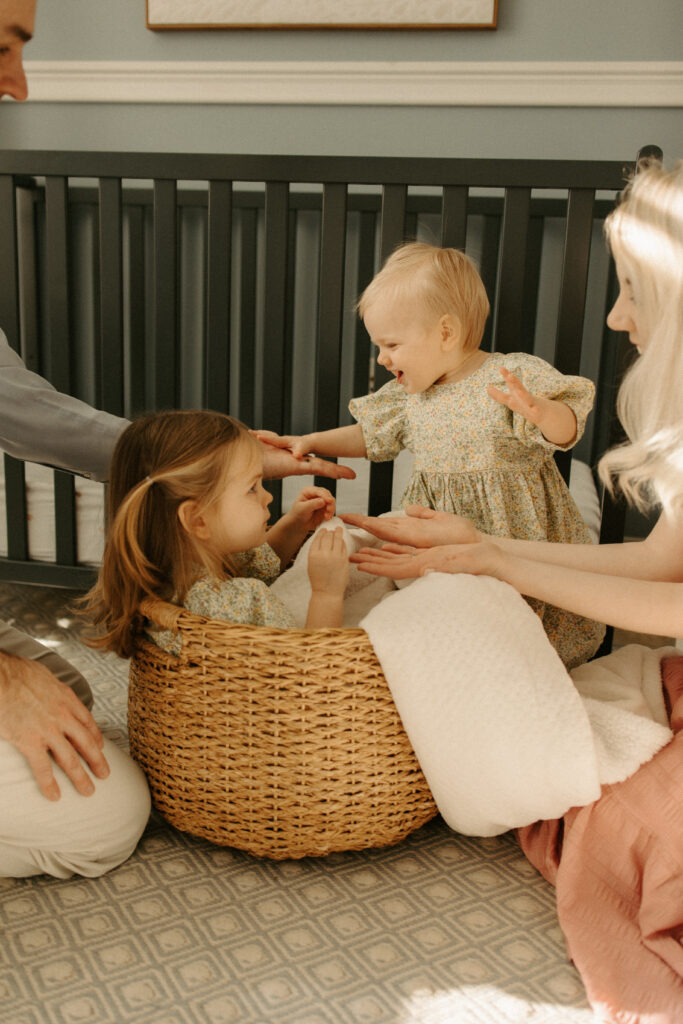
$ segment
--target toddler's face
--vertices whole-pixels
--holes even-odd
[[[446,371],[442,342],[443,338],[441,320],[425,321],[414,313],[409,302],[381,296],[366,310],[364,322],[372,343],[378,347],[377,361],[393,374],[409,395],[422,392],[440,380]]]
[[[207,511],[205,517],[210,529],[212,547],[221,554],[228,554],[247,550],[263,544],[266,538],[266,529],[269,518],[268,507],[273,497],[262,487],[262,456],[256,447],[250,444],[243,444],[231,461],[231,468],[223,491]]]

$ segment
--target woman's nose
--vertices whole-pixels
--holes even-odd
[[[618,331],[626,330],[625,323],[626,318],[624,315],[620,297],[618,297],[608,314],[606,320],[608,326],[611,330]]]

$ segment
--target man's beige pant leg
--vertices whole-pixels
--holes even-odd
[[[110,768],[110,776],[104,780],[94,779],[95,791],[91,796],[80,796],[60,767],[55,766],[55,775],[62,795],[58,801],[49,801],[41,793],[25,758],[8,742],[0,740],[0,877],[26,877],[43,873],[63,878],[76,874],[91,877],[101,875],[121,863],[132,854],[146,825],[150,811],[150,798],[146,780],[142,772],[128,755],[105,737],[104,753]]]

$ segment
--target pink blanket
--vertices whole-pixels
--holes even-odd
[[[662,661],[662,675],[674,738],[632,776],[621,783],[603,787],[600,799],[589,805],[572,809],[560,819],[540,822],[518,830],[517,835],[526,857],[556,888],[558,915],[570,956],[582,978],[597,1019],[617,1024],[681,1024],[683,1020],[683,656]]]

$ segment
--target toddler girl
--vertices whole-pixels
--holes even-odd
[[[420,505],[464,516],[489,535],[586,544],[591,539],[552,455],[558,449],[570,449],[582,434],[593,401],[594,385],[586,378],[563,375],[540,358],[524,353],[486,353],[479,348],[490,306],[480,277],[470,258],[457,250],[410,242],[396,250],[362,295],[357,308],[378,351],[377,360],[396,377],[373,394],[351,400],[350,409],[357,424],[298,437],[281,437],[261,431],[261,439],[290,450],[299,458],[309,453],[364,458],[379,461],[394,459],[403,447],[414,452],[414,470],[401,502],[402,506]],[[569,668],[585,660],[596,651],[604,631],[601,625],[534,601],[550,639]]]
[[[86,613],[101,631],[91,645],[129,657],[145,624],[137,608],[144,596],[153,596],[182,605],[193,613],[227,621],[279,627],[295,627],[294,618],[266,585],[286,566],[311,530],[334,514],[334,499],[328,490],[318,487],[304,487],[289,512],[268,529],[268,506],[272,497],[263,489],[261,446],[243,425],[227,415],[206,411],[174,411],[155,414],[133,421],[121,435],[112,457],[109,494],[109,528],[99,579],[86,598]],[[311,545],[308,566],[312,591],[306,624],[307,628],[341,626],[343,596],[348,576],[348,557],[340,529],[320,532]],[[177,653],[177,639],[170,633],[148,631],[154,640],[165,649]]]

